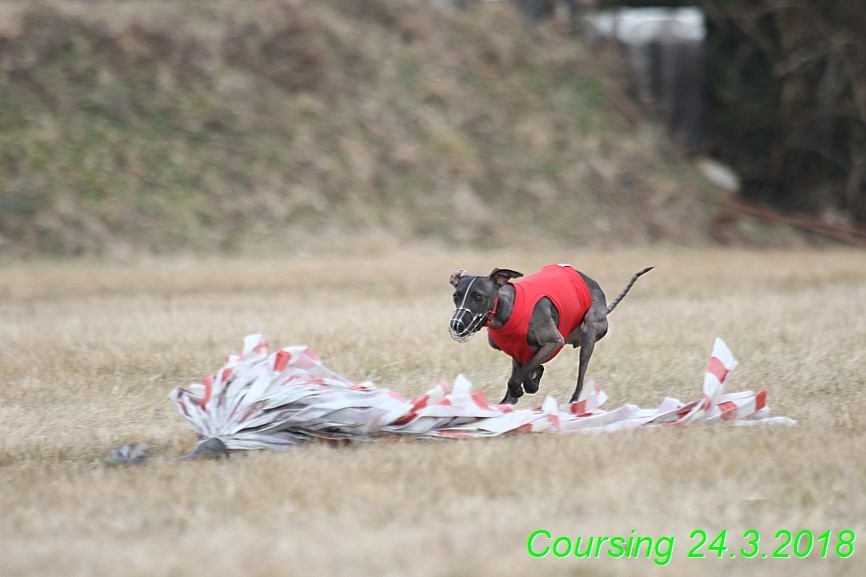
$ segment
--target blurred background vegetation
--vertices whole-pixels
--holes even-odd
[[[707,90],[713,115],[710,119],[711,151],[736,166],[744,181],[744,195],[785,209],[821,214],[866,228],[866,3],[847,0],[706,0],[700,3],[706,10],[711,31],[707,48]]]
[[[704,12],[708,36],[702,50],[702,72],[706,105],[704,152],[734,167],[742,181],[741,197],[786,211],[819,217],[817,227],[854,226],[860,237],[866,226],[866,2],[843,0],[695,0],[689,1],[601,0],[599,5],[610,8],[661,6],[673,7],[696,6]],[[525,2],[543,2],[547,0],[517,0]]]
[[[421,0],[231,0],[67,0],[0,3],[0,256],[85,255],[120,257],[157,253],[198,253],[359,248],[418,242],[483,246],[552,242],[597,247],[655,242],[693,245],[714,242],[709,226],[724,192],[704,180],[690,156],[632,105],[622,55],[611,47],[574,34],[553,22],[532,22],[509,2],[468,2],[465,8]],[[756,2],[703,2],[715,30],[707,47],[709,117],[706,149],[742,171],[745,196],[812,213],[832,211],[866,225],[864,124],[863,13],[855,3],[791,1],[824,8],[798,19],[769,0]]]

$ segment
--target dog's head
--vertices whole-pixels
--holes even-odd
[[[500,288],[511,279],[521,277],[522,273],[513,270],[494,268],[489,276],[479,276],[469,275],[466,270],[460,269],[451,275],[450,283],[455,289],[453,295],[455,309],[449,324],[449,331],[453,339],[458,342],[466,342],[477,332],[486,325],[495,312],[498,302],[498,293]]]

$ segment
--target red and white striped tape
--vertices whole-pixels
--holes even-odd
[[[340,440],[367,440],[389,435],[454,438],[494,436],[512,432],[612,431],[627,428],[725,422],[733,424],[795,424],[791,418],[771,417],[766,402],[766,390],[724,393],[725,387],[737,362],[722,339],[716,339],[704,376],[701,399],[687,404],[667,397],[656,408],[644,409],[630,403],[609,411],[601,408],[608,397],[595,382],[588,383],[582,399],[576,403],[561,405],[548,396],[539,408],[523,408],[489,403],[462,374],[451,385],[443,381],[413,400],[369,383],[354,383],[326,368],[307,346],[288,347],[272,352],[261,334],[245,337],[242,354],[228,357],[226,364],[202,382],[174,389],[170,394],[176,409],[202,438],[219,437],[229,449],[283,449],[311,439]]]

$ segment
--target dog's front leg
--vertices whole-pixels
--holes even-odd
[[[564,345],[565,341],[558,329],[558,312],[548,298],[542,298],[535,306],[529,324],[527,334],[527,341],[534,351],[532,358],[517,370],[513,371],[509,384],[509,389],[520,386],[526,393],[534,393],[538,391],[540,380],[544,370],[542,364],[554,356]]]
[[[540,385],[540,381],[543,375],[544,369],[544,365],[539,365],[523,382],[523,389],[528,394],[535,394],[539,389]]]
[[[563,345],[561,338],[554,342],[547,342],[539,346],[532,358],[522,366],[513,360],[513,371],[508,383],[509,392],[516,390],[521,391],[517,398],[522,395],[524,388],[528,393],[533,393],[537,392],[541,377],[543,373],[543,368],[542,363],[553,356]]]
[[[509,380],[506,395],[501,404],[507,403],[511,404],[516,403],[518,398],[522,396],[524,393],[533,394],[537,392],[539,388],[540,382],[544,369],[543,365],[538,365],[536,369],[525,377],[522,381],[518,381],[518,375],[522,365],[512,358],[512,374]]]
[[[522,366],[519,362],[512,358],[512,372],[509,378],[505,395],[500,403],[501,404],[516,404],[518,400],[524,393],[521,381],[516,380],[516,376],[520,373]]]

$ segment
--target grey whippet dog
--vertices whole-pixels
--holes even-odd
[[[483,327],[488,328],[488,339],[490,346],[512,356],[512,370],[502,404],[515,404],[524,393],[537,393],[544,368],[542,364],[553,358],[567,343],[580,350],[577,382],[570,402],[577,402],[581,393],[588,364],[596,342],[605,336],[608,330],[608,317],[640,276],[650,271],[652,266],[635,273],[619,295],[607,306],[604,293],[596,281],[568,265],[552,265],[515,283],[508,281],[524,276],[515,270],[494,268],[488,276],[474,276],[461,269],[451,275],[450,282],[455,288],[453,298],[456,309],[450,321],[449,330],[453,339],[464,343]],[[554,273],[566,276],[566,289],[558,293],[548,288],[551,283],[541,277],[543,271],[561,267],[563,271]],[[532,284],[536,285],[534,301],[519,305],[528,311],[515,313],[516,285],[523,296]],[[518,330],[516,339],[526,342],[506,344],[497,331],[504,330],[515,332],[507,326],[523,323],[523,327]],[[572,309],[576,309],[571,315],[571,328],[564,329],[559,320]]]

